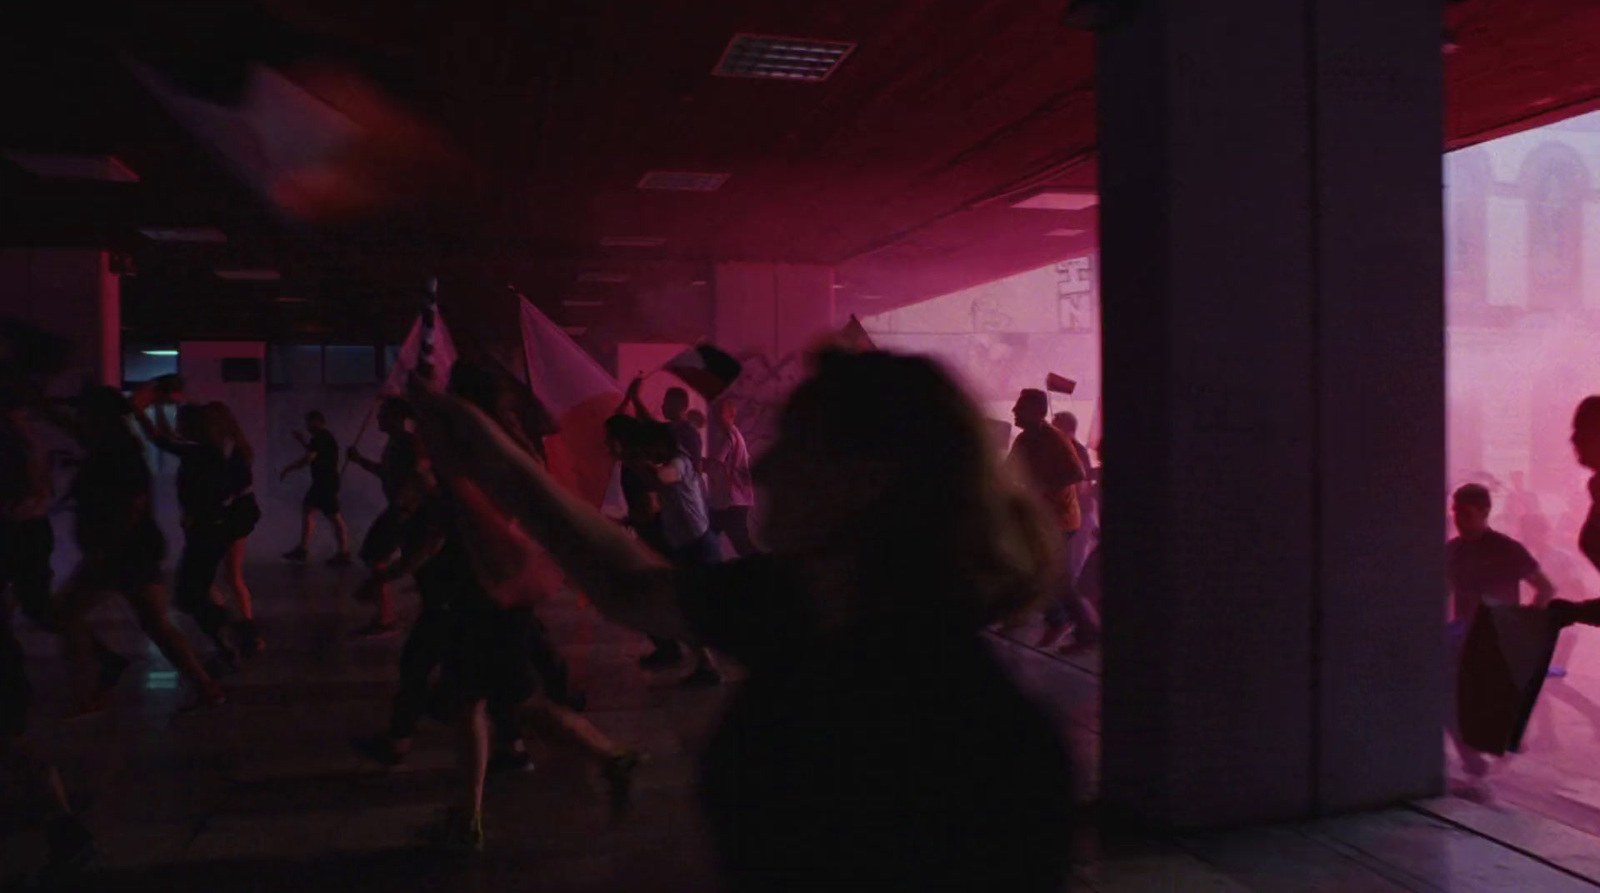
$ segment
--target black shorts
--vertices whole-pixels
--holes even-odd
[[[405,517],[401,511],[390,505],[375,519],[364,537],[360,547],[359,556],[365,564],[372,566],[384,562],[400,549],[405,531]]]
[[[230,543],[248,536],[254,531],[262,516],[257,499],[252,495],[245,495],[231,503],[224,509],[223,524],[223,534]]]
[[[308,512],[319,512],[330,518],[341,514],[338,485],[313,484],[307,493],[303,501],[303,511]]]
[[[454,615],[451,640],[442,662],[433,711],[438,720],[448,722],[458,717],[470,706],[482,700],[505,705],[521,704],[543,690],[543,681],[535,667],[529,640],[532,616],[527,610],[483,610]]]

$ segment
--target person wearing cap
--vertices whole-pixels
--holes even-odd
[[[1013,409],[1015,423],[1022,430],[1013,443],[1006,464],[1042,500],[1061,533],[1064,551],[1082,527],[1082,516],[1078,498],[1078,486],[1088,478],[1078,455],[1064,435],[1048,422],[1049,408],[1048,398],[1043,390],[1030,388],[1022,390]],[[1099,643],[1099,621],[1092,608],[1085,603],[1078,592],[1072,566],[1063,560],[1054,603],[1045,615],[1046,628],[1035,647],[1053,647],[1069,630],[1074,633],[1074,648],[1084,648]]]

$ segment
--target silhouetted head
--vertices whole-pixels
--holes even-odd
[[[764,535],[777,556],[823,567],[848,566],[853,591],[835,595],[831,586],[818,586],[819,614],[839,621],[910,617],[973,627],[1026,610],[1041,594],[1054,567],[1054,542],[1033,499],[1003,477],[982,414],[949,374],[930,359],[876,352],[850,354],[830,352],[818,355],[815,374],[796,389],[783,412],[776,442],[758,463],[754,476],[766,493]]]
[[[1070,439],[1076,439],[1079,423],[1075,414],[1066,411],[1054,414],[1052,421],[1054,427]]]
[[[1025,431],[1035,430],[1044,424],[1049,411],[1048,397],[1043,390],[1028,388],[1021,391],[1013,409],[1015,424]]]
[[[1572,441],[1578,462],[1585,467],[1600,472],[1600,395],[1586,397],[1578,406],[1573,421]]]
[[[316,432],[327,429],[327,419],[321,411],[313,410],[307,413],[305,417],[305,424],[309,431]]]
[[[662,408],[663,417],[669,421],[676,421],[683,417],[689,406],[689,399],[687,391],[681,387],[672,387],[667,390],[663,399]]]
[[[1470,539],[1480,535],[1489,529],[1489,519],[1492,508],[1492,500],[1489,490],[1481,484],[1471,483],[1460,487],[1453,493],[1451,508],[1455,526],[1462,537]]]

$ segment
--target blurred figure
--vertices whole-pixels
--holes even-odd
[[[1080,515],[1080,532],[1069,541],[1068,552],[1070,567],[1081,585],[1087,560],[1096,545],[1095,537],[1099,524],[1097,491],[1098,471],[1094,466],[1090,451],[1078,438],[1079,421],[1075,414],[1061,411],[1052,417],[1051,423],[1068,440],[1080,462],[1086,478],[1076,486]],[[1091,604],[1098,606],[1098,596],[1086,596]]]
[[[1582,467],[1597,474],[1591,477],[1588,487],[1591,502],[1577,538],[1579,550],[1595,568],[1600,569],[1600,395],[1592,395],[1581,401],[1574,414],[1571,439],[1577,460]],[[1552,619],[1559,627],[1581,622],[1587,625],[1600,625],[1600,598],[1580,602],[1558,599],[1549,604]]]
[[[401,398],[391,397],[383,400],[378,411],[378,429],[388,437],[379,459],[375,461],[364,456],[354,443],[348,449],[349,459],[380,479],[387,505],[385,509],[373,522],[362,542],[360,556],[363,562],[374,571],[374,579],[382,579],[382,569],[400,547],[403,521],[394,504],[396,494],[402,483],[418,473],[421,461],[420,447],[415,435],[408,429],[415,413],[409,403]],[[382,638],[396,633],[392,590],[387,584],[366,588],[376,603],[376,615],[370,623],[354,634],[360,638]]]
[[[535,635],[540,628],[531,607],[500,605],[476,570],[460,524],[463,514],[481,510],[484,495],[473,489],[470,480],[441,482],[439,497],[425,503],[416,521],[416,535],[424,541],[417,553],[432,555],[416,569],[419,586],[444,594],[450,632],[439,657],[440,667],[434,706],[437,717],[456,724],[466,785],[464,800],[421,831],[422,840],[448,851],[465,852],[483,849],[483,798],[491,751],[490,712],[497,706],[503,708],[507,723],[532,726],[553,742],[573,748],[595,764],[609,784],[613,810],[621,811],[627,802],[639,754],[615,742],[574,711],[548,697],[548,682],[540,676],[538,647],[549,643]],[[526,462],[542,470],[544,465],[491,420],[497,435]],[[490,418],[479,405],[480,418]]]
[[[228,501],[234,486],[226,449],[226,434],[214,412],[208,417],[202,405],[177,404],[175,432],[162,409],[167,403],[148,385],[134,392],[133,415],[150,443],[180,459],[176,482],[184,539],[176,577],[175,602],[215,644],[216,652],[213,674],[237,669],[241,656],[228,611],[212,598],[211,590],[232,539],[226,525]],[[145,414],[147,409],[154,410],[154,420]]]
[[[695,634],[751,668],[706,752],[701,785],[729,890],[927,889],[973,891],[1058,891],[1066,880],[1073,800],[1067,754],[1043,713],[1020,693],[979,638],[985,624],[1032,609],[1058,572],[1057,535],[1001,473],[978,409],[943,370],[927,359],[872,353],[818,358],[818,372],[795,391],[783,415],[778,441],[753,471],[764,496],[770,555],[704,568],[672,568],[562,488],[504,438],[480,412],[431,393],[416,395],[435,462],[464,478],[546,546],[611,621],[666,638]]]
[[[29,404],[39,399],[24,382],[16,380],[0,381],[0,600],[11,588],[23,613],[40,629],[59,634],[60,620],[53,598],[54,571],[51,563],[56,539],[49,515],[55,493],[50,457],[29,422]],[[102,689],[114,688],[130,662],[94,637],[92,641]]]
[[[50,888],[69,881],[89,864],[94,855],[93,836],[72,809],[56,766],[31,745],[25,734],[34,691],[26,675],[25,656],[12,628],[10,605],[0,590],[0,767],[13,787],[46,809],[45,835],[47,850],[46,863],[37,880],[38,886]]]
[[[1073,447],[1061,432],[1047,423],[1048,398],[1043,390],[1028,388],[1021,391],[1013,410],[1015,424],[1021,429],[1012,446],[1006,463],[1020,479],[1028,482],[1056,520],[1064,554],[1082,527],[1082,517],[1078,499],[1078,488],[1088,477]],[[1073,634],[1073,648],[1090,648],[1099,642],[1099,619],[1093,608],[1085,604],[1077,590],[1074,570],[1063,553],[1053,606],[1045,614],[1046,628],[1036,644],[1039,648],[1051,648],[1070,630]]]
[[[148,637],[193,687],[196,707],[222,703],[225,696],[168,617],[167,593],[162,584],[161,564],[165,554],[165,540],[153,516],[151,476],[140,443],[127,424],[133,408],[119,390],[99,385],[88,389],[79,400],[76,418],[59,420],[86,451],[70,491],[76,502],[75,533],[83,558],[59,595],[63,629],[78,677],[82,712],[96,712],[107,707],[110,692],[96,673],[90,613],[107,592],[116,591],[126,599]]]
[[[748,557],[761,553],[750,536],[750,515],[755,503],[754,487],[751,475],[749,450],[744,437],[737,425],[737,405],[731,400],[724,400],[715,407],[716,424],[711,431],[709,452],[705,460],[705,468],[708,481],[712,528],[717,534],[726,535],[738,557]]]
[[[1451,594],[1449,632],[1452,667],[1458,667],[1468,631],[1479,608],[1486,605],[1517,605],[1521,603],[1521,585],[1526,581],[1534,588],[1537,604],[1547,604],[1554,595],[1554,587],[1537,562],[1522,544],[1491,527],[1492,498],[1484,485],[1474,483],[1460,486],[1452,495],[1451,510],[1458,535],[1446,544],[1447,576]],[[1486,759],[1460,739],[1454,718],[1448,729],[1475,787],[1489,770]]]
[[[301,468],[310,467],[311,484],[302,503],[303,519],[301,538],[298,546],[284,555],[286,561],[306,562],[317,513],[324,515],[333,527],[337,540],[338,551],[328,562],[329,566],[342,567],[352,563],[348,547],[348,529],[342,514],[339,498],[340,484],[339,459],[337,443],[329,431],[325,416],[315,409],[305,416],[307,433],[292,432],[306,453],[301,458],[287,467],[280,473],[280,481]]]
[[[1560,592],[1567,600],[1582,600],[1587,596],[1582,567],[1572,554],[1552,543],[1550,525],[1541,515],[1524,516],[1518,530],[1521,541],[1538,562],[1551,582],[1555,592]],[[1549,678],[1564,678],[1567,674],[1567,665],[1577,642],[1569,637],[1558,642],[1548,673]],[[1548,599],[1536,599],[1534,604],[1539,607],[1548,607]]]
[[[206,404],[207,424],[215,429],[217,438],[225,446],[227,457],[227,492],[224,511],[223,535],[227,543],[224,562],[224,577],[234,593],[240,616],[237,641],[245,656],[252,656],[264,650],[265,644],[255,620],[252,595],[244,575],[247,540],[261,519],[259,504],[253,490],[253,448],[233,412],[222,401]]]

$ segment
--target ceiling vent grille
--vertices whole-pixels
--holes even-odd
[[[651,171],[644,174],[636,185],[638,189],[655,190],[701,192],[713,192],[719,190],[729,178],[729,173],[686,172],[674,171]]]
[[[827,80],[856,47],[854,43],[826,41],[745,34],[735,34],[713,72],[715,76],[815,82]]]

